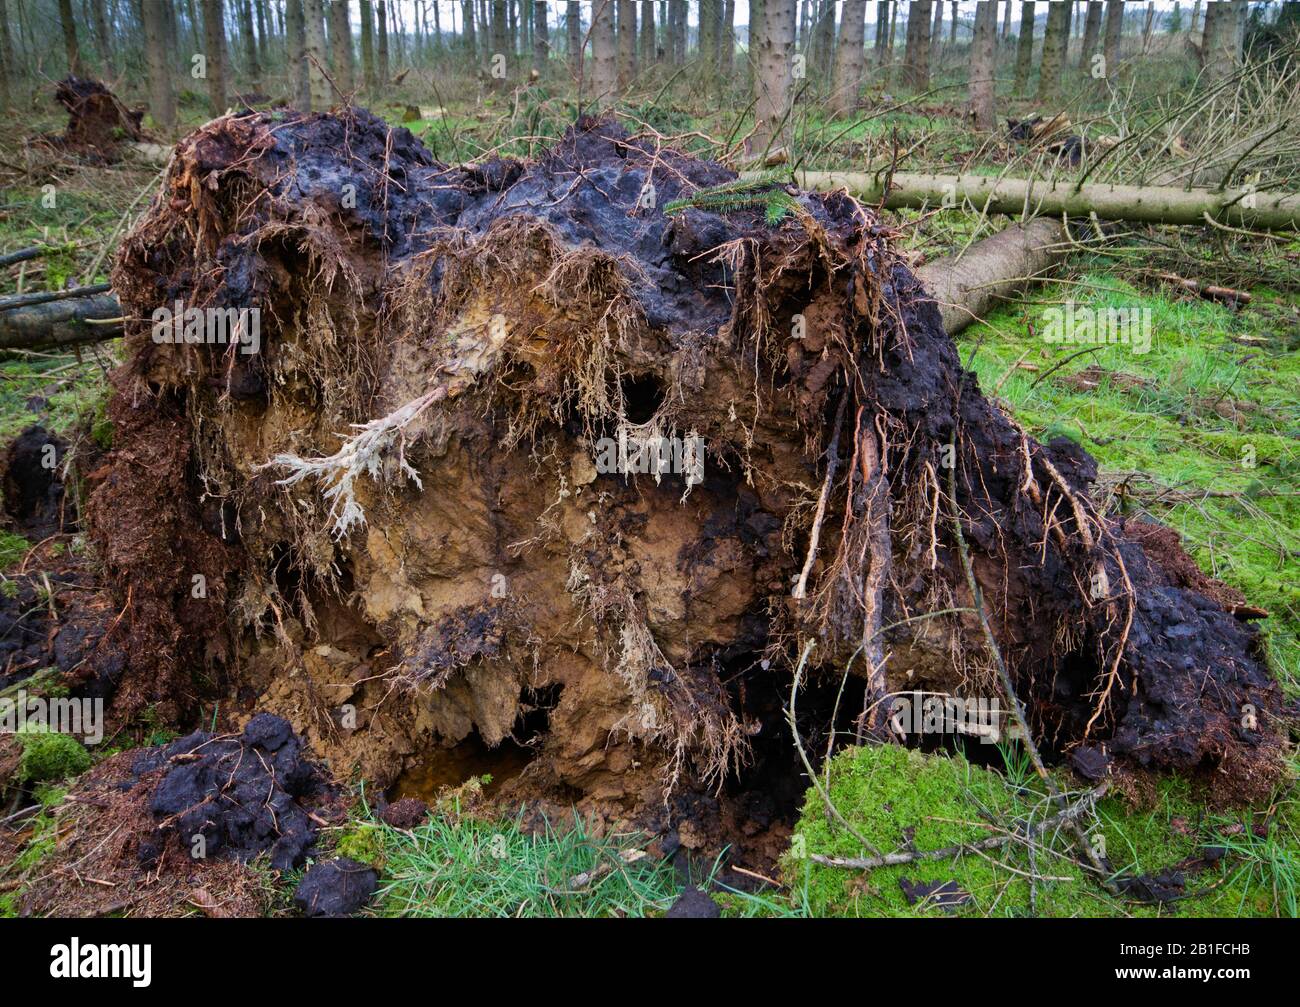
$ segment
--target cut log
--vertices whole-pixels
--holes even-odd
[[[1208,218],[1227,225],[1266,230],[1300,230],[1300,194],[1261,192],[1250,189],[1186,189],[1177,187],[1094,184],[970,175],[893,174],[889,194],[884,193],[885,173],[798,171],[794,175],[801,187],[825,191],[843,187],[861,199],[892,209],[969,204],[986,212],[1056,216],[1062,215],[1159,224],[1201,224]]]

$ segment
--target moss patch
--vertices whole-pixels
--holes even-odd
[[[814,864],[811,853],[850,858],[868,855],[851,833],[831,820],[820,797],[811,790],[782,868],[791,890],[790,905],[809,915],[886,916],[944,915],[951,910],[923,904],[909,905],[900,883],[953,882],[971,898],[952,912],[962,916],[1030,916],[1030,873],[1037,872],[1033,912],[1042,916],[1266,916],[1294,914],[1300,861],[1300,814],[1290,780],[1269,811],[1232,816],[1212,815],[1199,805],[1185,780],[1161,780],[1153,806],[1135,811],[1117,796],[1104,798],[1084,825],[1120,875],[1147,874],[1167,870],[1186,858],[1203,856],[1206,846],[1226,847],[1229,854],[1207,869],[1187,873],[1188,898],[1161,907],[1110,897],[1063,854],[1069,849],[1063,838],[1039,843],[1034,867],[1022,843],[957,859],[922,861],[866,872]],[[829,793],[838,810],[883,853],[904,849],[930,850],[986,838],[1017,820],[1040,820],[1054,813],[1044,791],[1034,782],[974,766],[961,756],[930,756],[896,746],[873,746],[843,751],[832,760]],[[747,914],[755,906],[733,898],[732,911]],[[786,911],[786,907],[770,901],[763,911]]]

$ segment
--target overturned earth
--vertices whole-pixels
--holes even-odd
[[[216,698],[222,710],[283,715],[340,779],[360,777],[388,788],[438,765],[511,766],[499,794],[657,822],[689,845],[780,837],[806,785],[786,717],[796,663],[808,652],[796,722],[812,759],[825,754],[828,736],[887,739],[893,693],[1000,696],[996,660],[1004,660],[1041,748],[1092,776],[1196,775],[1225,800],[1261,796],[1278,773],[1281,700],[1259,657],[1256,633],[1230,602],[1187,575],[1179,546],[1149,551],[1150,532],[1097,511],[1089,495],[1095,463],[1069,439],[1040,445],[980,389],[876,213],[844,193],[804,193],[781,186],[717,193],[735,174],[604,120],[584,119],[536,160],[443,166],[407,131],[350,109],[340,114],[244,113],[216,119],[178,144],[158,198],[124,244],[112,277],[127,319],[127,360],[113,375],[114,449],[89,480],[86,521],[123,615],[111,626],[118,715],[154,708],[179,723]],[[646,466],[645,443],[678,448]]]

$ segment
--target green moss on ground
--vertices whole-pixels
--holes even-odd
[[[23,750],[18,771],[19,782],[32,783],[60,781],[76,777],[89,768],[93,760],[87,748],[76,738],[71,735],[49,731],[43,727],[27,725],[16,736]]]
[[[1037,873],[1034,913],[1043,916],[1294,916],[1300,863],[1300,809],[1290,781],[1267,812],[1215,815],[1205,812],[1184,780],[1161,780],[1153,806],[1135,811],[1117,797],[1105,797],[1085,825],[1118,873],[1135,874],[1162,872],[1188,857],[1201,856],[1207,844],[1228,848],[1228,855],[1208,869],[1187,875],[1190,897],[1162,908],[1113,898],[1062,854],[1069,848],[1062,837],[1039,846],[1034,867],[1023,844],[955,859],[923,861],[867,872],[816,865],[810,854],[860,858],[868,854],[848,831],[831,820],[821,798],[811,790],[782,868],[790,887],[788,899],[729,897],[731,913],[791,913],[818,916],[912,916],[917,915],[1022,916],[1031,914],[1029,873]],[[1054,812],[1038,783],[971,765],[963,756],[928,755],[896,746],[873,746],[843,751],[831,761],[829,794],[838,811],[883,853],[904,849],[931,850],[982,839],[1020,819],[1041,820]],[[955,882],[971,899],[954,910],[908,903],[899,882]]]

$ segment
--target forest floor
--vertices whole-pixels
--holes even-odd
[[[1070,257],[1062,271],[959,335],[962,358],[1032,436],[1073,438],[1100,463],[1098,493],[1116,512],[1148,515],[1176,529],[1199,566],[1270,612],[1262,625],[1270,667],[1291,700],[1300,693],[1300,239],[1144,227]],[[1300,890],[1300,807],[1294,751],[1288,775],[1269,806],[1241,812],[1207,808],[1182,781],[1167,779],[1137,802],[1109,794],[1096,807],[1111,861],[1157,883],[1182,887],[1159,908],[1108,895],[1049,843],[994,850],[990,855],[864,872],[819,865],[808,854],[861,855],[856,839],[830,823],[821,792],[812,789],[779,876],[755,891],[718,894],[727,915],[907,915],[954,912],[964,915],[1296,915]],[[589,833],[581,820],[542,823],[488,801],[474,775],[440,794],[432,819],[412,829],[384,825],[363,785],[357,787],[348,820],[327,830],[327,846],[380,869],[381,889],[371,912],[398,915],[655,915],[671,907],[687,880],[640,836]],[[922,849],[984,837],[1009,817],[1043,818],[1046,799],[1017,749],[1002,747],[971,759],[886,748],[844,749],[826,770],[824,792],[861,832],[885,850],[913,842]],[[105,281],[115,240],[151,197],[158,170],[126,162],[111,166],[66,165],[28,175],[1,165],[0,253],[40,242],[65,244],[67,250],[3,272],[0,294]],[[853,127],[812,118],[801,121],[811,168],[851,166],[905,149],[909,167],[998,171],[1018,153],[1011,142],[976,142],[955,101],[939,95]],[[115,349],[100,345],[72,353],[5,353],[0,361],[0,440],[7,442],[34,422],[61,436],[77,451],[94,452],[112,443],[104,408]],[[417,134],[439,159],[454,161],[498,153],[526,156],[568,124],[569,106],[534,89],[512,99],[430,101],[428,93],[374,110]],[[25,782],[42,807],[15,831],[0,824],[0,914],[13,913],[52,849],[68,782],[58,769]],[[4,631],[13,634],[26,605],[58,604],[63,584],[41,587],[42,574],[85,547],[77,533],[34,542],[0,531],[0,594],[18,605]],[[1076,309],[1136,308],[1149,313],[1152,337],[1148,353],[1113,344],[1082,353],[1042,341],[1043,312],[1070,304]],[[951,253],[1002,227],[1003,221],[961,208],[895,214],[898,242],[920,261]],[[715,158],[743,135],[743,120],[679,111],[649,94],[628,119]],[[1204,300],[1158,276],[1164,272],[1249,291],[1243,306]],[[90,753],[96,762],[125,748],[168,740],[177,726],[146,723]],[[292,882],[257,863],[263,912],[284,915]],[[22,133],[61,126],[50,102]],[[198,104],[181,105],[193,125],[205,118]],[[706,886],[714,871],[706,863],[690,881]]]

